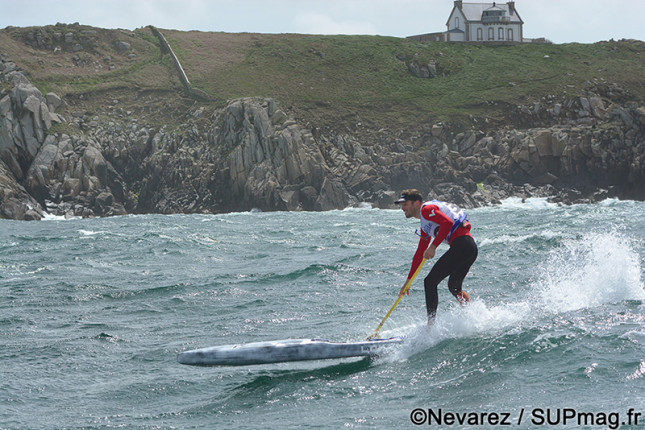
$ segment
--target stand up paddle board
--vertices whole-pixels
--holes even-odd
[[[294,339],[216,346],[186,351],[179,354],[177,358],[178,362],[185,365],[208,366],[230,366],[251,365],[295,361],[345,358],[352,357],[373,357],[381,355],[394,346],[403,342],[402,337],[383,339],[373,339],[368,341],[354,342],[333,342],[322,339]]]

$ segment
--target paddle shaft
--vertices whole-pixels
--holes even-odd
[[[380,330],[384,324],[396,307],[403,296],[408,290],[410,288],[411,284],[418,274],[425,263],[426,259],[424,258],[416,270],[411,277],[407,281],[403,288],[401,293],[391,308],[385,316],[373,334],[368,337],[367,340],[370,340],[377,336]]]

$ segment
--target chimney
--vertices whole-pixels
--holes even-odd
[[[515,3],[516,2],[512,1],[507,2],[507,3],[509,10],[509,14],[512,15],[515,13]]]
[[[462,1],[460,0],[455,0],[454,2],[454,6],[460,10],[462,9]]]

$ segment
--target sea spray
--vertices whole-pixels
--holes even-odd
[[[566,240],[562,246],[551,251],[544,263],[539,265],[538,278],[532,286],[538,293],[538,301],[545,311],[563,312],[627,300],[641,300],[645,299],[639,259],[629,238],[615,231],[603,233],[587,233],[574,240]]]
[[[645,291],[641,277],[641,267],[635,251],[629,239],[618,232],[598,234],[588,233],[565,241],[562,246],[552,250],[544,263],[535,266],[535,280],[525,287],[525,291],[516,293],[514,301],[500,302],[475,298],[463,309],[453,305],[438,315],[432,327],[428,327],[424,320],[405,327],[384,332],[385,336],[406,336],[408,341],[398,348],[387,360],[403,360],[429,349],[443,341],[460,338],[503,333],[514,327],[533,327],[541,325],[540,319],[549,320],[553,315],[570,311],[628,300],[645,300]]]

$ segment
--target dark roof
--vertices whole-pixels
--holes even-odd
[[[511,11],[507,3],[467,3],[463,2],[461,10],[467,21],[481,21],[482,15],[485,10],[502,10],[507,12],[505,16],[509,17],[509,23],[524,23],[514,7],[512,11]],[[448,21],[445,25],[449,25]]]

